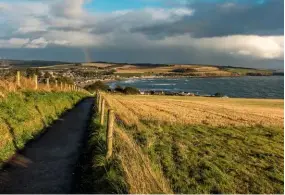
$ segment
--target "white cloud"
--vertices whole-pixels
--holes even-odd
[[[1,40],[0,38],[0,48],[20,48],[22,47],[29,42],[29,39],[13,38],[6,40]]]
[[[174,8],[170,9],[158,8],[148,8],[144,10],[146,13],[151,15],[152,19],[157,20],[164,20],[170,22],[168,21],[176,20],[184,16],[189,16],[193,15],[194,11],[194,10],[186,8]]]
[[[24,33],[22,34],[28,33],[42,31],[46,31],[47,29],[47,25],[42,22],[38,18],[32,17],[26,17],[24,21],[20,25],[19,29],[18,30],[19,33]]]
[[[54,3],[53,3],[50,10],[55,16],[71,18],[76,18],[81,17],[85,15],[85,12],[83,8],[83,4],[88,1],[86,0],[59,0]]]
[[[270,59],[277,59],[281,60],[284,56],[284,36],[268,36],[246,35],[236,35],[232,36],[220,37],[208,38],[204,38],[198,39],[197,45],[204,48],[208,48],[216,50],[223,52],[229,52],[233,54],[248,56],[252,56],[257,58]]]
[[[45,38],[41,37],[37,39],[35,39],[24,45],[25,48],[45,48],[48,44],[48,42]]]
[[[173,47],[173,46],[177,47],[181,46],[186,47],[194,47],[200,49],[210,50],[227,54],[237,55],[244,56],[250,56],[255,58],[266,59],[275,59],[282,60],[284,57],[284,36],[271,36],[241,35],[237,35],[221,37],[203,38],[194,38],[188,35],[181,35],[177,36],[168,37],[157,42],[156,43],[166,47]]]

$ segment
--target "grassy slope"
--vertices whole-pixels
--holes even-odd
[[[231,76],[231,72],[220,70],[219,68],[215,67],[204,66],[186,65],[171,65],[173,66],[163,67],[143,67],[135,66],[129,67],[127,66],[118,68],[115,74],[118,75],[127,77],[136,76],[148,76],[160,74],[165,74],[169,76],[173,76],[178,75],[203,77],[204,76]],[[183,69],[192,68],[196,70],[196,72],[188,73],[177,73],[173,72],[173,71],[178,68],[179,69]]]
[[[81,99],[86,95],[82,93],[68,92],[27,92],[15,93],[9,93],[4,99],[0,99],[0,133],[1,137],[0,144],[0,165],[6,160],[13,155],[17,148],[19,149],[23,148],[26,142],[32,139],[41,132],[42,129],[50,124],[55,120],[65,111],[70,108]]]
[[[238,76],[236,75],[244,76],[248,74],[249,73],[255,74],[259,73],[263,75],[272,75],[272,71],[268,70],[255,69],[239,68],[223,68],[208,66],[183,65],[171,65],[173,66],[163,67],[148,67],[130,66],[132,67],[124,66],[118,68],[115,74],[122,76],[128,77],[133,76],[149,76],[159,74],[165,74],[171,76],[179,75],[190,76],[204,77],[211,76]],[[172,72],[176,69],[183,69],[187,70],[189,68],[190,68],[196,71],[194,72],[186,72],[182,73]]]
[[[100,125],[98,117],[95,113],[90,124],[90,128],[88,146],[85,151],[81,166],[81,173],[79,185],[77,188],[77,193],[147,193],[172,193],[172,191],[167,187],[166,182],[163,177],[159,172],[159,170],[152,170],[149,159],[144,155],[140,149],[131,138],[127,136],[124,132],[117,127],[115,129],[116,132],[114,142],[114,152],[112,158],[108,160],[105,159],[106,151],[106,124]],[[105,112],[105,122],[107,116]]]
[[[81,163],[80,178],[76,188],[76,193],[110,193],[108,194],[117,193],[127,193],[127,187],[119,164],[116,158],[109,160],[105,160],[106,148],[105,144],[106,140],[106,125],[100,125],[97,115],[94,109],[94,113],[90,123],[89,130],[88,144],[86,149],[85,149]]]
[[[210,98],[163,97],[121,96],[115,96],[107,95],[108,102],[116,111],[123,124],[121,125],[130,139],[134,139],[136,143],[151,160],[153,170],[162,170],[164,177],[168,180],[170,188],[176,193],[283,193],[284,181],[283,154],[284,136],[282,123],[283,119],[283,100],[220,99]],[[201,116],[203,120],[193,120],[185,116],[193,111],[197,117]],[[206,118],[208,123],[204,122],[203,113],[213,110]],[[184,121],[179,120],[184,117]],[[219,119],[217,123],[216,116]]]

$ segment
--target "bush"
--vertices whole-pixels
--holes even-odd
[[[215,93],[215,95],[213,96],[217,97],[221,97],[225,96],[221,93]]]
[[[101,81],[97,81],[93,84],[89,85],[85,87],[85,89],[91,92],[95,92],[97,90],[107,91],[109,90],[109,86],[105,84]]]
[[[114,90],[117,92],[124,93],[124,88],[118,85],[117,85]]]
[[[138,94],[140,94],[140,92],[137,88],[133,87],[125,87],[124,89],[124,93],[127,94],[133,95]]]

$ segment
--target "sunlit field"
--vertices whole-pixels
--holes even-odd
[[[131,193],[155,193],[161,188],[160,192],[189,193],[283,193],[284,180],[283,165],[283,148],[284,140],[283,125],[284,115],[283,100],[243,99],[210,98],[196,97],[152,96],[130,96],[103,94],[109,106],[115,110],[117,120],[116,135],[116,146],[117,150],[116,157],[121,162],[129,188]],[[144,179],[143,173],[138,177],[134,177],[139,170],[149,170],[140,165],[147,163],[163,187],[147,190],[142,186],[156,186],[157,179]],[[141,188],[137,186],[140,179],[143,183]]]
[[[282,127],[284,118],[283,100],[272,100],[250,99],[229,99],[223,98],[185,97],[157,96],[120,96],[106,95],[108,101],[127,124],[131,124],[136,122],[139,120],[156,120],[164,123],[175,124],[177,123],[182,124],[204,124],[212,126],[250,126],[257,125]]]
[[[231,72],[221,70],[217,67],[206,66],[188,65],[173,65],[171,66],[151,67],[128,66],[123,66],[116,69],[116,74],[122,75],[130,74],[128,75],[135,74],[140,74],[144,75],[153,74],[173,73],[177,69],[183,69],[192,68],[192,73],[191,71],[192,76],[211,76],[209,75],[216,76],[231,76]],[[187,75],[186,73],[183,74]]]

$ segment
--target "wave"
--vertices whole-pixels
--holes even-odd
[[[137,81],[133,79],[132,80],[128,80],[122,82],[124,83],[135,83]]]
[[[175,86],[177,84],[151,84],[154,86]]]

